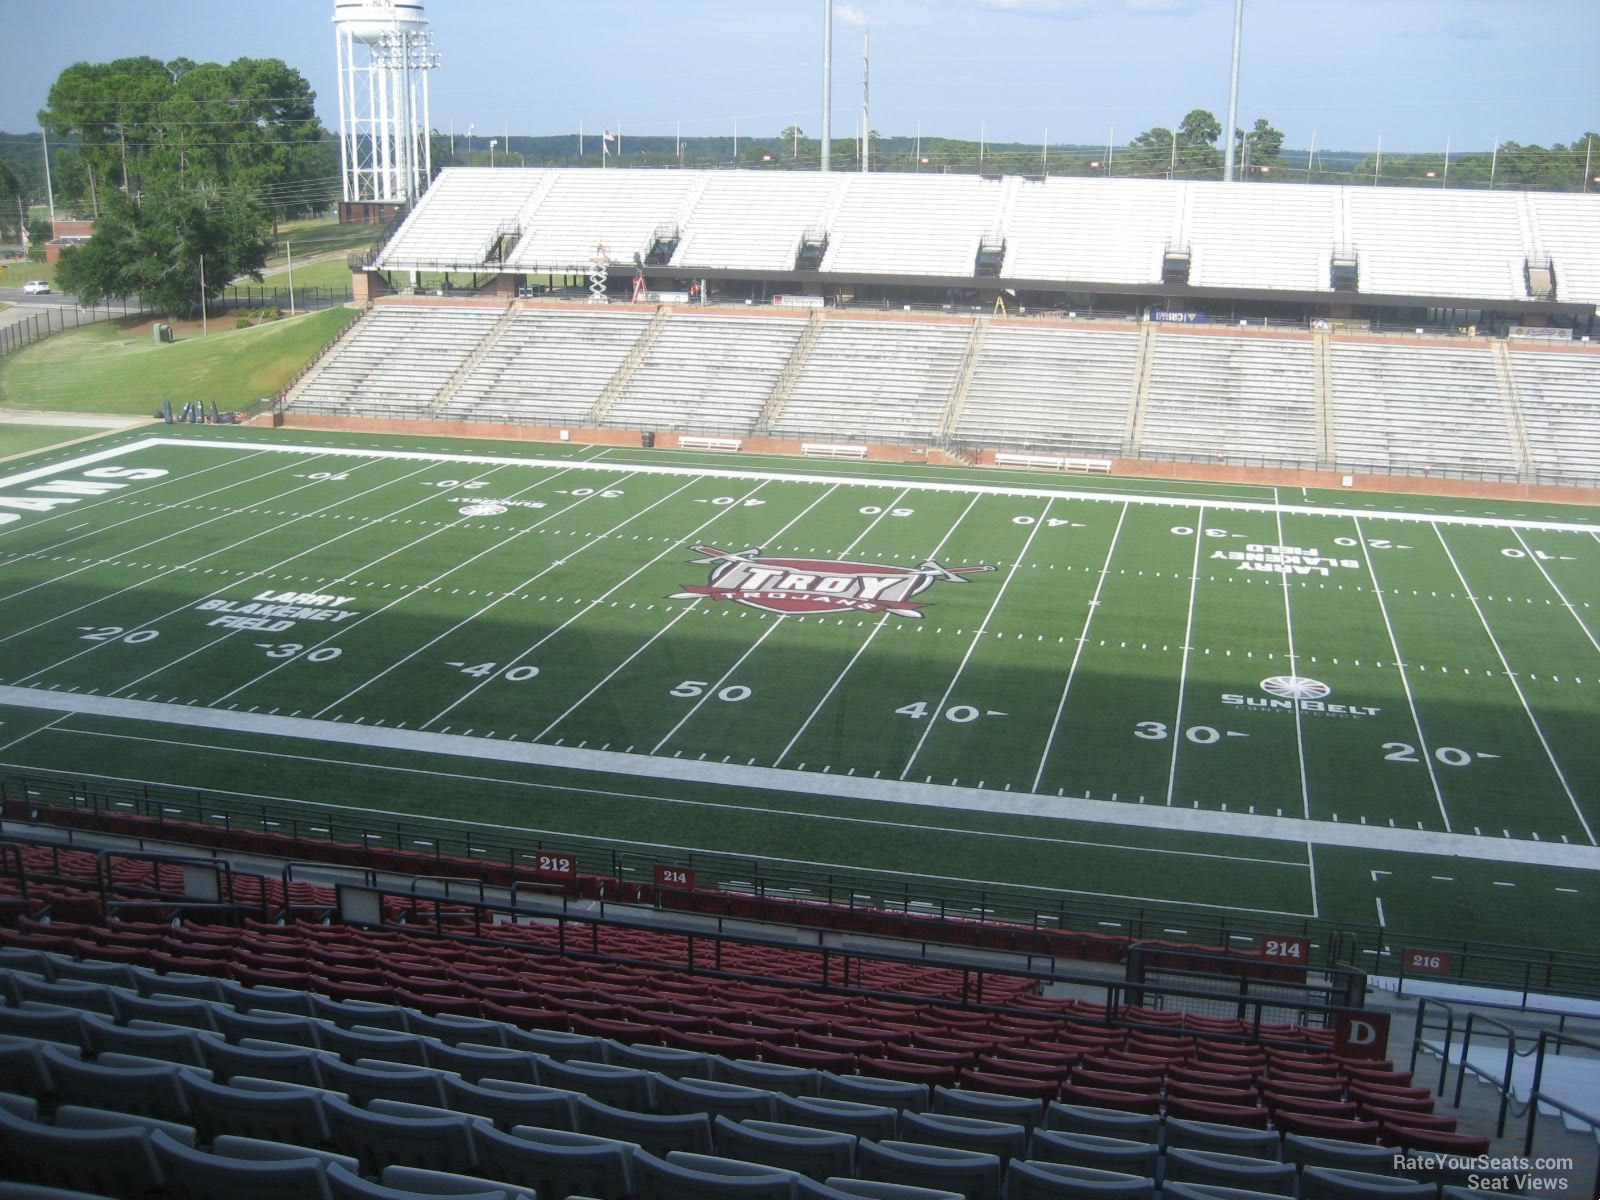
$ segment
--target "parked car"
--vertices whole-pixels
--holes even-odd
[[[25,283],[22,290],[25,295],[36,295],[49,294],[52,290],[50,284],[43,280],[33,280]]]

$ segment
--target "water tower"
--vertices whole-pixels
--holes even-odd
[[[373,220],[382,206],[410,204],[426,189],[431,173],[428,72],[439,63],[422,4],[408,0],[334,0],[334,21],[338,62],[342,218]]]

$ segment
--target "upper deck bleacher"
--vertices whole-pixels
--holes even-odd
[[[1472,297],[1487,300],[1528,300],[1525,267],[1529,251],[1523,235],[1517,195],[1407,188],[1346,188],[1350,240],[1356,252],[1362,293],[1446,297]]]
[[[482,263],[498,232],[515,223],[522,207],[547,182],[542,172],[457,168],[442,171],[379,255],[378,266],[382,269],[413,265],[466,267]]]
[[[1542,193],[1529,193],[1526,198],[1531,210],[1536,242],[1535,251],[1550,258],[1554,269],[1557,300],[1600,305],[1600,196]]]
[[[1182,196],[1181,186],[1151,186],[1153,181],[1129,180],[1050,179],[1024,183],[1018,190],[1005,228],[1006,252],[1003,277],[1036,280],[1047,279],[1126,284],[1154,284],[1161,280],[1163,254],[1173,236]]]
[[[627,263],[634,254],[648,255],[656,231],[664,226],[677,229],[687,215],[686,210],[706,182],[706,173],[669,171],[633,172],[637,177],[619,188],[613,178],[625,172],[579,171],[552,171],[553,181],[537,205],[524,215],[521,240],[507,257],[508,265],[519,270],[538,271],[586,267],[602,243],[613,261]]]
[[[1330,291],[1330,260],[1335,241],[1337,193],[1335,189],[1274,184],[1235,185],[1195,181],[1188,185],[1189,213],[1190,284],[1194,286],[1309,291]]]
[[[821,267],[824,272],[899,275],[973,275],[980,240],[995,225],[1001,193],[1000,181],[964,176],[883,174],[849,176],[836,211],[827,229],[829,245]]]
[[[674,267],[792,271],[803,234],[822,225],[832,200],[843,190],[849,176],[736,171],[716,173],[709,179],[671,261]]]

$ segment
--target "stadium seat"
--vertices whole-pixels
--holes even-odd
[[[423,1039],[411,1033],[364,1026],[343,1027],[325,1024],[320,1031],[320,1043],[324,1049],[336,1053],[347,1063],[356,1062],[362,1059],[380,1060],[410,1066],[421,1067],[426,1065],[426,1053]]]
[[[1067,1104],[1057,1102],[1046,1105],[1043,1125],[1047,1129],[1096,1134],[1103,1136],[1154,1142],[1159,1140],[1162,1121],[1158,1115],[1129,1113],[1118,1110]]]
[[[582,1093],[524,1083],[486,1078],[473,1083],[447,1074],[443,1081],[447,1106],[453,1110],[489,1118],[500,1130],[508,1132],[517,1125],[533,1125],[568,1131],[576,1130],[576,1100]]]
[[[579,1131],[595,1136],[634,1143],[655,1154],[664,1155],[674,1150],[708,1154],[713,1150],[710,1120],[704,1112],[673,1115],[653,1114],[617,1108],[597,1101],[586,1095],[580,1095],[574,1103]]]
[[[963,1200],[962,1194],[939,1188],[927,1188],[888,1182],[832,1177],[820,1185],[803,1178],[796,1181],[798,1200]]]
[[[779,1096],[776,1102],[777,1121],[882,1140],[895,1138],[898,1129],[899,1111],[893,1107],[820,1097]]]
[[[145,1194],[159,1187],[163,1178],[147,1129],[134,1125],[121,1129],[64,1129],[28,1121],[0,1109],[0,1169],[13,1180],[90,1193],[99,1196],[141,1200]]]
[[[911,1111],[927,1111],[929,1104],[929,1086],[926,1082],[842,1075],[825,1072],[821,1075],[818,1093],[821,1097],[869,1104],[890,1106]]]
[[[149,1134],[152,1148],[166,1180],[166,1188],[179,1200],[216,1200],[217,1196],[242,1200],[324,1200],[328,1195],[323,1162],[314,1156],[280,1160],[230,1158],[188,1147],[158,1130]]]
[[[365,1174],[376,1174],[386,1165],[397,1164],[453,1173],[469,1174],[476,1161],[471,1132],[474,1118],[464,1114],[417,1118],[396,1116],[374,1108],[363,1109],[334,1097],[324,1097],[323,1105],[333,1147],[358,1159]]]
[[[78,1010],[52,1005],[31,1005],[27,1007],[0,1007],[0,1036],[55,1042],[80,1047],[85,1045],[84,1016]]]
[[[1158,1144],[1091,1134],[1036,1128],[1031,1137],[1027,1157],[1036,1160],[1086,1166],[1155,1179],[1158,1175],[1161,1152]]]
[[[141,995],[113,989],[112,996],[116,1020],[123,1024],[139,1019],[174,1025],[188,1026],[202,1031],[217,1032],[213,1001],[202,997],[163,994]]]
[[[635,1194],[639,1200],[791,1200],[794,1190],[794,1176],[789,1172],[759,1165],[692,1153],[672,1152],[665,1160],[645,1151],[637,1151],[633,1163]]]
[[[1324,1138],[1288,1132],[1284,1137],[1283,1150],[1284,1161],[1293,1163],[1300,1172],[1311,1166],[1316,1166],[1376,1173],[1393,1172],[1394,1153],[1391,1148],[1348,1140]]]
[[[852,1174],[856,1137],[847,1134],[761,1120],[730,1121],[727,1117],[717,1115],[712,1125],[717,1152],[726,1157],[778,1167],[821,1181],[832,1175]]]
[[[610,1065],[655,1072],[658,1076],[675,1079],[689,1078],[710,1079],[712,1074],[712,1058],[703,1052],[675,1048],[667,1046],[631,1045],[618,1042],[609,1042],[604,1045],[605,1061]]]
[[[84,1014],[82,1026],[91,1054],[122,1053],[198,1067],[205,1066],[199,1042],[200,1031],[187,1027],[135,1020],[125,1027],[96,1014]]]
[[[197,1141],[197,1131],[190,1125],[137,1114],[73,1105],[59,1105],[53,1115],[53,1123],[60,1128],[87,1129],[118,1129],[135,1126],[151,1131],[159,1130],[182,1145],[193,1146]]]
[[[712,1059],[712,1077],[719,1080],[793,1095],[818,1096],[823,1075],[818,1070],[742,1059]]]
[[[1298,1174],[1293,1165],[1261,1158],[1213,1151],[1179,1148],[1169,1148],[1163,1159],[1163,1187],[1172,1182],[1189,1182],[1294,1196]]]
[[[83,980],[61,979],[49,981],[18,973],[13,977],[20,1004],[29,1002],[73,1009],[85,1013],[94,1012],[110,1017],[115,1015],[109,988],[106,983]]]
[[[902,1113],[899,1126],[899,1140],[903,1141],[980,1151],[997,1155],[1003,1167],[1014,1157],[1025,1157],[1029,1139],[1029,1130],[1023,1125],[993,1120],[952,1115]]]
[[[1364,1143],[1375,1142],[1381,1127],[1377,1121],[1349,1120],[1306,1115],[1285,1111],[1274,1116],[1273,1125],[1284,1135],[1298,1134],[1323,1140],[1339,1140]]]
[[[748,1118],[771,1121],[775,1118],[776,1094],[766,1090],[735,1084],[701,1080],[658,1077],[655,1081],[655,1106],[658,1111],[671,1114],[703,1112],[713,1117],[724,1116],[736,1121]]]
[[[382,1185],[402,1194],[418,1196],[450,1196],[459,1197],[482,1196],[488,1193],[505,1193],[508,1200],[540,1200],[533,1192],[521,1190],[496,1181],[399,1165],[384,1168],[381,1178]]]
[[[478,1125],[471,1132],[481,1172],[512,1185],[532,1189],[541,1198],[574,1195],[607,1198],[628,1196],[632,1190],[631,1171],[633,1147],[626,1142],[573,1132],[518,1126],[509,1133]]]
[[[47,1045],[39,1053],[53,1083],[53,1093],[58,1103],[66,1103],[151,1116],[167,1120],[182,1121],[187,1115],[187,1106],[180,1084],[180,1074],[192,1069],[154,1060],[129,1060],[142,1064],[134,1066],[103,1065],[119,1056],[103,1055],[94,1064],[74,1059]]]
[[[1308,1165],[1302,1173],[1300,1192],[1301,1200],[1436,1200],[1438,1184],[1389,1175]]]
[[[202,1140],[212,1142],[224,1135],[315,1146],[326,1142],[329,1133],[322,1105],[323,1091],[270,1081],[252,1081],[254,1086],[226,1085],[185,1073],[179,1080],[193,1122]]]
[[[1014,1159],[1007,1170],[1004,1182],[1005,1200],[1153,1200],[1154,1180],[1133,1175],[1065,1164]]]
[[[426,1068],[412,1067],[383,1060],[359,1059],[354,1064],[326,1059],[318,1063],[324,1087],[347,1094],[355,1102],[365,1104],[376,1098],[382,1098],[437,1107],[444,1107],[443,1081],[440,1073]]]
[[[220,1035],[201,1032],[196,1035],[203,1062],[217,1080],[225,1082],[238,1075],[278,1080],[283,1082],[316,1087],[323,1086],[321,1066],[335,1058],[331,1054],[301,1046],[271,1043],[250,1038],[237,1045],[226,1043]]]
[[[996,1094],[980,1090],[954,1089],[939,1087],[934,1090],[931,1112],[983,1118],[1020,1124],[1030,1129],[1042,1121],[1043,1106],[1038,1100],[1017,1096]]]
[[[609,1066],[605,1063],[573,1060],[564,1062],[546,1059],[538,1061],[536,1068],[537,1082],[545,1086],[580,1092],[600,1103],[624,1109],[648,1110],[653,1106],[652,1074],[633,1068]]]
[[[428,1066],[437,1070],[451,1072],[473,1082],[485,1078],[495,1078],[532,1084],[537,1082],[536,1060],[531,1053],[466,1042],[456,1044],[432,1041],[424,1043]]]
[[[510,1194],[507,1189],[489,1181],[477,1180],[480,1189],[470,1192],[428,1192],[396,1187],[366,1179],[335,1163],[326,1168],[326,1185],[332,1200],[418,1200],[440,1194],[460,1196],[462,1200],[506,1200]],[[446,1173],[432,1172],[436,1176]],[[467,1177],[456,1175],[458,1179]]]
[[[314,1156],[325,1165],[338,1162],[352,1172],[358,1172],[359,1166],[357,1159],[327,1149],[232,1135],[221,1135],[211,1141],[212,1153],[228,1157],[252,1160],[282,1160]]]
[[[862,1138],[857,1145],[857,1172],[862,1179],[954,1191],[967,1200],[999,1200],[1002,1175],[1000,1158],[992,1154],[898,1141],[878,1142]]]

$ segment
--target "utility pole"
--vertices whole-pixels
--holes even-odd
[[[823,0],[824,14],[824,35],[821,149],[820,170],[826,174],[831,168],[831,55],[832,37],[832,0]]]
[[[1112,167],[1114,148],[1114,125],[1108,128],[1108,141],[1106,163],[1106,175],[1109,179],[1112,173]]]
[[[1582,190],[1586,193],[1591,180],[1592,146],[1593,139],[1591,134],[1586,140],[1586,151],[1583,186]]]
[[[869,94],[870,58],[870,32],[863,32],[863,89],[862,112],[862,143],[861,168],[864,173],[870,171],[870,135]]]
[[[1041,146],[1041,175],[1047,174],[1048,136],[1048,126],[1044,126],[1044,134]]]
[[[199,257],[200,301],[202,316],[202,331],[203,337],[208,336],[208,327],[206,297],[204,269],[204,259],[203,254]]]
[[[1495,184],[1495,180],[1497,165],[1499,137],[1497,132],[1494,141],[1491,163],[1491,174],[1489,184],[1489,189],[1493,191]]]
[[[42,144],[44,161],[44,171],[47,190],[47,199],[53,238],[54,228],[56,218],[53,200],[53,189],[51,181],[47,131],[41,127]]]
[[[1451,138],[1447,133],[1447,138],[1445,150],[1443,171],[1441,182],[1441,188],[1447,188],[1448,180],[1448,174],[1450,162],[1450,146]]]
[[[1381,176],[1382,134],[1380,130],[1378,134],[1375,168],[1373,186],[1378,187]]]
[[[986,145],[986,123],[980,123],[980,139],[979,161],[980,172],[983,165]]]
[[[1244,0],[1235,0],[1235,6],[1232,47],[1232,59],[1226,134],[1226,146],[1223,181],[1231,183],[1234,179],[1236,126],[1242,20]]]
[[[292,241],[286,239],[285,243],[287,262],[290,316],[295,315],[295,304],[293,278],[292,245]]]

